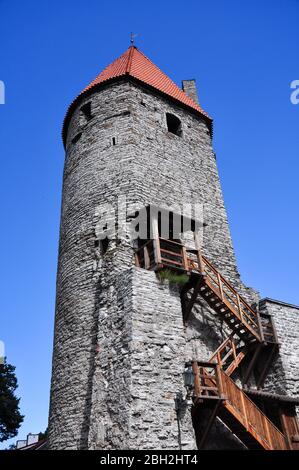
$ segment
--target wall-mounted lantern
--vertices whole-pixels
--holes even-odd
[[[189,362],[185,364],[185,369],[183,374],[184,376],[184,383],[185,387],[187,390],[188,396],[194,387],[194,375],[191,362]]]

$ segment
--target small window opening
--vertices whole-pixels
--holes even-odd
[[[166,237],[166,239],[180,243],[181,243],[181,240],[176,236],[179,234],[175,233],[174,229],[176,228],[176,231],[178,227],[175,227],[174,226],[174,219],[173,212],[169,212],[169,213],[166,217],[166,221],[168,224],[168,228],[166,224],[166,228],[165,226],[165,222],[162,230],[162,215],[159,211],[158,216],[158,228],[159,236],[163,238]],[[182,230],[182,219],[181,221],[181,232]],[[166,230],[166,234],[162,232]],[[166,214],[163,214],[164,218]]]
[[[182,127],[180,119],[173,115],[174,114],[166,113],[166,118],[168,131],[178,136],[182,136]]]
[[[101,252],[103,256],[107,251],[109,244],[109,239],[106,237],[105,239],[101,240]]]
[[[116,144],[116,139],[114,136],[112,139],[112,145],[115,146]]]
[[[82,135],[82,132],[81,132],[77,134],[76,134],[72,140],[72,142],[74,145],[77,141],[78,142]]]
[[[86,119],[85,120],[86,122],[90,120],[93,117],[91,111],[91,102],[88,102],[80,108],[81,114],[82,112],[82,117]]]

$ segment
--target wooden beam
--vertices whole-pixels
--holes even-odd
[[[221,273],[217,272],[217,277],[218,281],[219,289],[221,295],[221,299],[222,301],[224,300],[224,296],[222,283],[220,274]]]
[[[249,379],[255,365],[258,357],[262,348],[262,343],[258,343],[255,350],[245,374],[243,380],[243,384],[246,384]]]
[[[201,386],[199,376],[199,370],[197,361],[192,361],[192,369],[194,376],[194,391],[195,397],[199,397],[201,394]]]
[[[185,323],[188,320],[190,313],[193,307],[195,301],[197,297],[199,291],[202,284],[202,278],[200,278],[194,287],[193,294],[192,292],[191,298],[187,303],[185,310],[184,319],[183,319]],[[187,299],[187,296],[186,297]]]
[[[279,409],[280,419],[283,431],[286,441],[287,448],[290,450],[292,450],[292,445],[291,436],[289,435],[287,423],[286,417],[284,412],[280,407]]]
[[[270,352],[265,363],[259,378],[257,381],[257,385],[256,383],[258,389],[262,387],[267,374],[268,368],[269,368],[274,356],[278,350],[278,348],[276,344],[273,344]],[[269,345],[265,347],[270,347]]]
[[[183,263],[183,267],[186,271],[190,271],[189,270],[187,255],[186,248],[183,244],[182,249],[182,253]]]

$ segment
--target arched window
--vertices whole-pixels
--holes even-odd
[[[178,136],[182,136],[182,127],[180,119],[175,116],[175,115],[168,113],[166,113],[166,118],[168,131]]]

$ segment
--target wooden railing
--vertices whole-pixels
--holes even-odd
[[[215,363],[199,361],[192,361],[192,368],[194,376],[194,396],[196,400],[201,399],[205,399],[209,398],[214,399],[220,399],[223,397],[222,388],[221,373],[219,364]]]
[[[214,293],[218,296],[221,301],[227,305],[237,319],[259,340],[261,339],[260,335],[261,327],[258,314],[233,287],[201,253],[200,250],[192,250],[188,249],[182,244],[172,240],[168,240],[160,237],[158,240],[150,240],[137,250],[136,255],[136,264],[140,267],[147,269],[153,269],[163,267],[192,273],[194,271],[204,276],[204,281]]]
[[[250,399],[235,383],[235,382],[222,371],[221,374],[223,391],[227,398],[225,406],[246,429],[265,449],[272,450],[286,450],[287,446],[285,436],[280,431],[267,417]]]
[[[172,269],[180,269],[186,271],[188,270],[188,263],[187,259],[185,246],[180,243],[173,240],[170,240],[160,237],[156,240],[153,239],[146,242],[136,251],[136,262],[137,266],[144,268],[145,266],[144,259],[147,255],[144,255],[144,250],[151,250],[149,255],[151,260],[150,267],[145,269],[151,269],[155,267],[164,267]]]
[[[195,378],[194,391],[194,397],[196,401],[203,401],[207,399],[214,400],[218,403],[223,402],[219,410],[224,407],[237,422],[266,449],[286,449],[286,441],[284,436],[279,430],[234,382],[229,376],[238,366],[245,356],[245,348],[240,347],[240,340],[231,334],[219,347],[208,362],[193,361],[192,366]],[[136,252],[136,265],[145,269],[167,268],[200,274],[202,283],[206,285],[209,289],[219,300],[218,305],[227,306],[228,310],[246,330],[251,332],[258,341],[273,342],[277,341],[271,318],[265,316],[261,322],[258,314],[205,257],[201,254],[200,250],[189,250],[182,244],[173,240],[160,239],[146,241]]]
[[[185,247],[180,243],[172,240],[168,240],[160,237],[159,239],[160,257],[160,263],[164,266],[171,268],[186,270],[187,266]]]
[[[218,364],[213,364],[205,362],[193,361],[192,366],[194,377],[194,396],[195,404],[204,400],[213,398],[218,400],[222,400],[223,406],[232,416],[264,449],[271,450],[287,450],[286,438],[280,431],[267,417],[219,366]],[[218,414],[223,419],[220,407]]]
[[[213,354],[208,362],[217,362],[222,370],[229,376],[232,374],[242,361],[246,355],[245,350],[245,346],[240,347],[242,340],[231,335],[225,340],[223,342]]]
[[[154,242],[151,238],[151,240],[149,240],[136,250],[135,258],[137,266],[142,268],[145,269],[149,270],[154,268],[156,263],[155,250],[154,246]]]
[[[205,283],[209,285],[209,286],[223,302],[227,304],[233,312],[236,317],[251,330],[253,334],[260,332],[259,318],[257,313],[234,288],[204,256],[202,256],[202,266],[200,270],[206,275]],[[192,262],[193,270],[196,266],[199,271],[199,265],[193,259]]]

